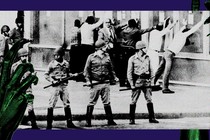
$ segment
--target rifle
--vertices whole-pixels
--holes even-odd
[[[135,90],[136,89],[140,89],[151,88],[153,92],[154,91],[158,91],[162,89],[160,86],[161,85],[152,85],[154,86],[149,86],[137,87],[133,89]],[[120,91],[133,90],[131,88],[128,88],[124,89],[119,89],[119,91]]]
[[[62,80],[55,83],[53,83],[44,87],[44,89],[45,89],[52,86],[59,85],[68,81],[69,80],[70,80],[75,77],[77,76],[68,76],[70,77],[67,77],[63,79]],[[78,73],[77,77],[78,76],[84,73],[82,72]]]
[[[84,86],[91,87],[99,84],[103,84],[110,83],[110,81],[108,80],[107,81],[99,82],[97,82],[89,84],[85,84],[82,86],[86,87]],[[114,85],[112,82],[111,85]]]

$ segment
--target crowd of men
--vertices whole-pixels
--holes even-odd
[[[52,129],[53,117],[53,110],[60,96],[60,98],[64,105],[64,110],[68,128],[77,128],[73,123],[69,98],[69,93],[67,89],[68,83],[68,77],[75,78],[76,81],[82,81],[87,83],[85,85],[90,87],[90,93],[89,102],[87,106],[86,119],[86,126],[91,128],[91,120],[94,107],[100,95],[102,101],[109,125],[118,125],[113,121],[110,99],[110,85],[114,84],[119,81],[121,87],[124,86],[129,86],[132,92],[131,96],[130,111],[130,123],[131,125],[135,124],[135,114],[136,104],[142,90],[147,104],[150,123],[159,123],[155,118],[152,100],[152,89],[163,72],[163,87],[162,92],[166,94],[174,93],[175,92],[169,89],[169,77],[173,62],[174,56],[184,47],[187,37],[196,31],[205,21],[204,16],[203,15],[201,21],[191,28],[188,28],[186,19],[183,22],[183,27],[175,34],[173,39],[169,43],[163,54],[162,59],[159,66],[159,52],[160,52],[163,39],[162,37],[172,29],[178,21],[172,22],[170,18],[165,19],[165,21],[147,29],[140,29],[139,24],[135,19],[131,19],[125,24],[116,25],[110,18],[100,18],[98,22],[95,22],[95,18],[92,16],[88,16],[85,22],[81,24],[78,19],[74,21],[74,26],[71,30],[70,55],[70,61],[65,60],[64,57],[66,49],[66,46],[62,46],[55,49],[54,54],[54,59],[49,63],[47,71],[45,73],[45,79],[52,83],[52,87],[54,91],[51,95],[49,101],[49,106],[47,112],[47,129]],[[3,63],[3,57],[9,48],[10,43],[12,45],[18,41],[25,39],[23,37],[23,18],[18,18],[15,20],[17,27],[11,30],[6,24],[1,28],[0,45],[1,45],[0,62]],[[28,63],[28,50],[22,47],[18,52],[18,58],[13,65],[11,71],[11,75],[19,65],[22,63]],[[28,103],[28,112],[31,123],[33,129],[38,129],[36,118],[33,108],[33,101]],[[150,32],[149,45],[142,40],[142,34],[146,33]],[[32,94],[32,90],[30,87],[26,92],[28,94]],[[22,78],[26,77],[30,73],[26,73]]]

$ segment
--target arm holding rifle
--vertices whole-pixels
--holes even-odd
[[[62,76],[59,78],[52,74],[49,74],[52,72],[49,72],[54,70],[50,70],[54,68],[50,68],[50,64],[48,70],[45,74],[45,78],[50,82],[51,82],[51,84],[47,86],[44,87],[44,89],[52,86],[53,87],[57,86],[63,83],[67,83],[68,81],[69,80],[70,80],[77,76],[81,74],[83,74],[83,72],[72,74],[73,73],[69,73],[68,72],[67,77],[63,78],[61,78]]]
[[[127,74],[127,78],[131,87],[132,90],[136,88],[135,87],[133,77],[133,72],[134,68],[133,63],[133,57],[130,57],[128,63]]]
[[[47,70],[44,75],[46,80],[53,84],[54,83],[56,83],[56,81],[55,77],[51,76],[50,76],[53,71],[53,69],[52,62],[50,62],[48,66]]]

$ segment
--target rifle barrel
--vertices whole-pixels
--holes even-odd
[[[155,86],[150,86],[138,87],[134,89],[141,89],[148,88],[152,88],[152,91],[157,91],[163,89],[159,86],[161,85],[153,85]],[[120,91],[133,90],[130,88],[127,88],[123,89],[119,89],[119,91]]]
[[[44,89],[45,89],[54,85],[58,85],[67,81],[73,78],[75,76],[69,76],[71,77],[67,77],[60,81],[56,82],[56,83],[45,86]],[[78,75],[83,74],[83,72],[79,72],[81,73],[78,73]]]

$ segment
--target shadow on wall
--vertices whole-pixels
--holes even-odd
[[[203,48],[200,46],[202,46],[201,43],[201,36],[200,38],[201,34],[198,32],[195,33],[191,35],[187,38],[186,43],[182,50],[180,51],[183,52],[190,52],[197,53],[201,53],[203,52]]]
[[[171,74],[170,79],[171,80],[186,82],[191,82],[203,84],[210,84],[210,73],[209,75],[210,67],[210,61],[208,60],[199,60],[187,59],[175,58],[174,61],[174,63]]]

